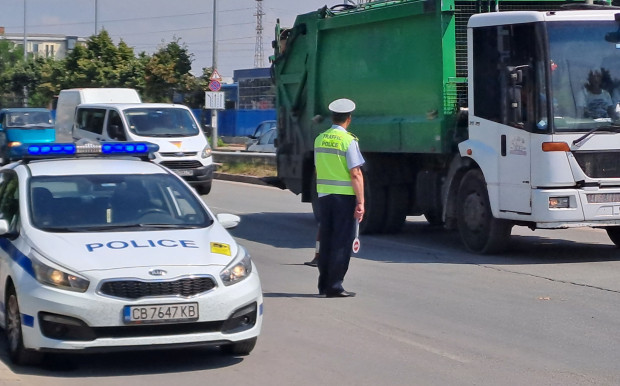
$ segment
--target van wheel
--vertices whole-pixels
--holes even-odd
[[[226,354],[241,356],[249,355],[254,348],[257,342],[257,338],[253,338],[246,340],[220,346],[222,352]]]
[[[200,195],[206,195],[210,193],[212,186],[212,181],[210,181],[210,182],[195,186],[197,191]]]
[[[9,356],[12,362],[17,365],[34,365],[41,362],[43,354],[35,351],[26,349],[23,344],[23,339],[21,319],[18,302],[15,290],[12,286],[8,288],[6,303],[5,326],[5,331],[7,342]]]

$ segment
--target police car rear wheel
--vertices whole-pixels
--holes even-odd
[[[13,363],[19,365],[30,365],[37,364],[41,361],[42,357],[41,353],[26,349],[23,344],[23,340],[21,318],[18,302],[15,289],[11,287],[8,291],[6,305],[7,303],[5,326],[5,331],[7,339],[7,343],[9,356]]]
[[[234,355],[241,356],[249,355],[254,348],[257,340],[257,338],[254,338],[246,340],[230,344],[224,345],[220,347],[223,353],[228,354]]]

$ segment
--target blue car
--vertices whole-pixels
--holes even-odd
[[[44,108],[8,108],[0,110],[0,164],[3,165],[9,162],[8,152],[8,148],[23,143],[35,143],[54,142],[56,138],[51,111]]]

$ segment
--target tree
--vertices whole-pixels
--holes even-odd
[[[156,52],[152,56],[146,66],[145,73],[146,86],[144,95],[146,99],[156,102],[172,102],[175,93],[185,93],[194,89],[196,84],[196,78],[190,73],[193,54],[189,53],[185,44],[179,44],[180,39],[178,38],[162,47]]]

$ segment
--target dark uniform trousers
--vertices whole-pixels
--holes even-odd
[[[319,294],[337,294],[344,291],[342,284],[349,265],[352,245],[355,235],[355,223],[354,212],[356,204],[356,195],[351,195],[330,194],[319,198],[319,217],[320,221],[319,232],[320,241],[318,266],[319,274],[318,286]]]

